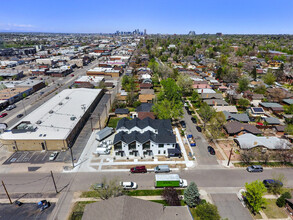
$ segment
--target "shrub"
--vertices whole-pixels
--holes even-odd
[[[286,202],[285,199],[289,199],[292,198],[291,194],[288,192],[283,193],[277,200],[276,203],[278,207],[284,207]]]

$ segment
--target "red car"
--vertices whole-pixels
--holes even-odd
[[[0,118],[2,118],[8,115],[6,114],[8,113],[2,113],[0,116]]]
[[[130,169],[131,174],[132,173],[146,173],[147,171],[147,170],[145,166],[137,166]]]

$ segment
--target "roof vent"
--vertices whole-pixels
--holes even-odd
[[[68,95],[65,99],[69,99]]]
[[[42,137],[42,134],[40,134],[39,137]]]
[[[59,105],[62,105],[64,103],[60,102]]]
[[[73,121],[77,118],[74,116],[70,117],[71,120]]]
[[[44,134],[43,137],[46,137],[46,134]]]
[[[55,111],[51,110],[50,109],[49,114],[51,114]]]
[[[37,124],[41,124],[42,122],[43,121],[39,120],[35,123]]]

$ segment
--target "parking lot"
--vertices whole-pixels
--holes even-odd
[[[40,220],[49,219],[49,216],[54,208],[55,204],[56,203],[51,203],[50,207],[42,211],[39,210],[36,203],[25,203],[20,206],[18,206],[10,204],[0,204],[0,220],[32,220],[30,219]]]
[[[14,153],[2,164],[6,165],[14,163],[23,163],[40,164],[44,163],[49,162],[59,161],[58,158],[62,158],[65,152],[59,152],[58,156],[57,157],[54,161],[49,161],[50,154],[54,151],[41,151],[43,152],[35,151],[19,151]]]

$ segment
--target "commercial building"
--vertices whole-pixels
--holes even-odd
[[[116,70],[112,68],[95,67],[94,69],[91,69],[87,71],[87,75],[90,76],[99,76],[101,75],[115,77],[119,77],[122,72],[122,70]]]
[[[68,89],[64,90],[46,102],[13,126],[8,130],[1,134],[0,139],[1,143],[6,146],[12,151],[25,150],[65,150],[73,145],[75,139],[84,125],[85,123],[103,95],[103,91],[99,89],[85,89]]]

